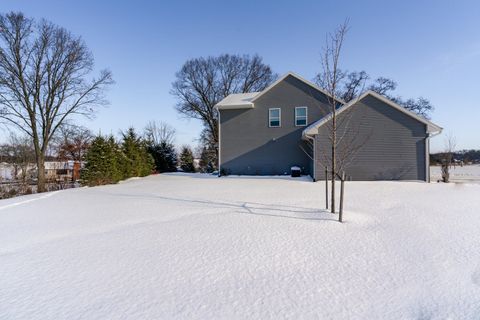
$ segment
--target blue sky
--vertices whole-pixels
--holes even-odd
[[[224,53],[243,54],[259,54],[278,74],[293,71],[311,80],[320,69],[320,54],[326,34],[348,17],[351,28],[344,47],[341,67],[348,70],[365,70],[372,76],[387,76],[398,82],[397,93],[406,98],[423,96],[429,99],[436,108],[432,116],[434,122],[444,127],[444,132],[456,136],[458,148],[480,148],[480,109],[477,101],[480,90],[480,1],[241,1],[49,1],[1,0],[0,12],[21,11],[31,17],[48,19],[82,37],[94,54],[98,69],[109,68],[113,72],[116,83],[108,92],[109,107],[100,109],[94,121],[82,121],[95,132],[118,134],[119,130],[132,126],[142,129],[149,120],[166,121],[178,129],[177,144],[195,144],[202,125],[197,121],[181,118],[174,109],[175,99],[169,92],[176,72],[187,59]],[[432,152],[443,148],[445,134],[432,140]]]

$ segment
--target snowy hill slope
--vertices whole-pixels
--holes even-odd
[[[217,178],[209,176],[173,174],[147,177],[112,186],[77,189],[0,201],[0,319],[321,319],[478,319],[480,312],[480,185],[430,184],[410,182],[353,182],[347,184],[345,224],[338,223],[335,216],[323,211],[323,184],[285,178]]]

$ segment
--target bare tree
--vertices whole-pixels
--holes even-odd
[[[198,58],[187,61],[176,75],[177,80],[172,85],[172,94],[177,97],[178,101],[176,108],[178,112],[190,118],[198,119],[203,122],[205,129],[203,136],[209,138],[209,144],[214,146],[216,155],[218,152],[218,114],[214,107],[217,103],[230,94],[260,91],[264,89],[276,79],[277,75],[273,73],[270,67],[262,62],[262,58],[257,55],[247,56],[223,54],[217,57]]]
[[[46,192],[45,179],[45,157],[50,141],[62,124],[73,115],[93,116],[94,108],[106,103],[103,95],[105,87],[113,82],[111,73],[105,70],[100,73],[99,77],[89,81],[85,78],[92,72],[94,63],[93,56],[81,38],[74,36],[65,29],[44,20],[37,22],[32,19],[27,18],[21,13],[9,13],[0,17],[0,119],[31,137],[34,148],[38,170],[38,192]]]
[[[450,169],[452,165],[453,161],[453,157],[456,146],[456,138],[451,134],[449,134],[445,139],[445,148],[443,153],[442,154],[441,170],[442,174],[442,181],[446,183],[450,182]]]
[[[370,77],[365,71],[355,72],[347,72],[340,70],[337,72],[342,80],[337,87],[337,96],[345,102],[349,102],[357,98],[367,90],[373,91],[388,98],[408,110],[414,112],[427,119],[429,119],[430,115],[434,108],[428,99],[421,97],[415,98],[417,99],[410,98],[406,100],[401,97],[393,94],[397,86],[397,83],[391,79],[384,77],[378,77],[366,85]],[[325,88],[327,87],[326,79],[323,78],[323,73],[321,73],[316,76],[316,81],[320,87]]]
[[[365,88],[366,81],[370,78],[368,74],[364,71],[356,72],[348,72],[338,69],[337,72],[339,81],[336,87],[336,96],[341,100],[348,102],[358,97],[364,92]],[[325,72],[322,70],[315,78],[315,82],[322,88],[328,91],[328,80],[325,76]]]
[[[325,44],[321,58],[322,66],[322,70],[321,77],[323,81],[324,88],[328,94],[328,100],[331,114],[330,115],[331,119],[328,121],[329,131],[329,137],[331,149],[331,160],[330,164],[331,176],[331,212],[335,213],[335,185],[336,175],[338,174],[337,161],[337,129],[337,109],[341,104],[338,97],[338,91],[340,88],[340,84],[346,74],[341,72],[339,65],[340,61],[340,56],[344,40],[348,30],[348,19],[342,24],[332,33],[327,34]]]
[[[176,132],[175,128],[168,124],[169,123],[161,122],[150,121],[146,126],[144,130],[144,136],[146,141],[153,145],[160,145],[161,143],[172,144],[174,143]]]
[[[67,124],[60,126],[54,142],[56,142],[57,157],[62,160],[82,161],[88,149],[93,138],[92,132],[88,129],[82,126]]]
[[[390,92],[395,90],[397,86],[397,83],[390,79],[385,77],[380,77],[376,79],[375,79],[374,83],[371,84],[368,88],[368,89],[378,93],[378,94],[386,96],[390,95]]]
[[[26,182],[29,175],[29,168],[35,160],[35,155],[33,146],[31,140],[28,136],[24,135],[20,135],[14,132],[10,132],[10,135],[7,143],[1,146],[2,151],[1,152],[4,157],[6,162],[12,164],[13,168],[12,175],[14,179],[20,178],[20,179],[24,184]]]

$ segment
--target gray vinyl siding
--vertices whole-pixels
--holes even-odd
[[[291,166],[295,165],[300,166],[305,174],[313,175],[313,167],[312,160],[301,150],[301,146],[308,151],[308,147],[302,139],[302,132],[306,127],[295,127],[295,107],[308,106],[308,125],[328,114],[328,100],[324,94],[294,77],[290,76],[282,81],[255,101],[255,109],[220,110],[220,169],[228,174],[253,175],[268,175],[289,174]],[[268,108],[281,108],[281,127],[269,128]]]
[[[426,180],[426,125],[372,96],[367,96],[352,106],[349,110],[339,114],[338,119],[345,129],[339,129],[338,136],[344,137],[338,149],[350,144],[356,149],[351,156],[351,161],[345,165],[345,173],[354,180]],[[330,167],[331,146],[329,136],[329,124],[319,127],[319,132],[316,136],[315,150],[316,180],[324,180],[325,165]]]

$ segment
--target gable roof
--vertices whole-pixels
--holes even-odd
[[[262,91],[260,92],[247,93],[231,94],[226,97],[217,104],[214,107],[220,110],[231,109],[244,109],[253,108],[255,100],[259,98],[290,76],[293,77],[325,95],[331,97],[326,91],[313,83],[292,72],[288,72],[274,82]],[[339,98],[335,99],[342,104],[346,103]]]
[[[331,97],[332,96],[323,89],[311,82],[296,74],[292,72],[288,72],[278,79],[273,83],[257,95],[256,95],[252,101],[253,102],[269,91],[288,77],[291,76],[306,84],[316,90],[320,92],[329,97]],[[340,99],[335,99],[342,104],[346,103]]]
[[[369,90],[359,97],[351,101],[347,104],[338,109],[337,115],[348,109],[363,99],[368,96],[372,96],[377,99],[411,117],[427,126],[427,133],[440,133],[443,128],[437,125],[413,112],[408,110],[389,99],[373,91]],[[311,136],[317,134],[319,127],[325,124],[332,118],[331,112],[330,114],[317,121],[313,123],[304,130],[303,133],[304,136]]]
[[[259,92],[254,92],[250,93],[245,93],[231,94],[226,97],[217,104],[216,103],[215,108],[220,109],[239,109],[252,108],[254,107],[252,101],[252,100],[255,96],[259,94]]]

